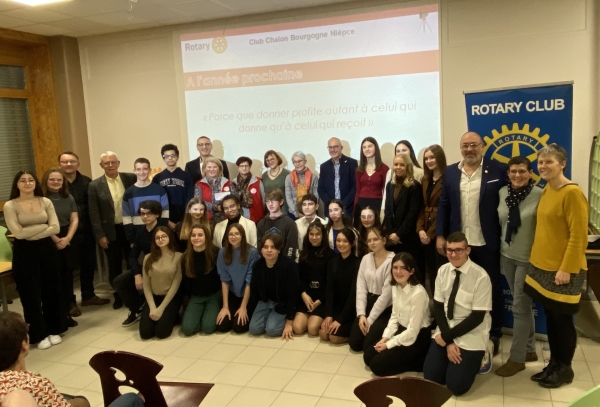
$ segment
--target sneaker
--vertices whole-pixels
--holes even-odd
[[[94,296],[88,299],[84,300],[82,298],[81,304],[82,306],[103,305],[110,303],[110,299],[104,299],[97,297],[99,296],[94,295]]]
[[[37,346],[38,349],[43,350],[50,348],[52,345],[51,340],[50,342],[49,336],[38,343]]]
[[[490,341],[488,341],[488,345],[483,357],[479,372],[479,374],[486,374],[490,372],[492,368],[493,350],[493,343]]]
[[[58,335],[50,335],[48,338],[51,344],[52,345],[56,345],[61,343],[62,342],[62,338]]]
[[[129,312],[129,314],[127,318],[122,322],[122,326],[125,327],[131,326],[132,325],[140,319],[141,313],[139,313]]]

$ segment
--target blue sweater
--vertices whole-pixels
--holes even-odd
[[[153,176],[152,183],[162,186],[166,191],[169,201],[169,220],[175,224],[183,220],[187,203],[193,197],[194,191],[194,184],[191,175],[180,168],[177,168],[172,172],[167,169]]]
[[[222,282],[229,284],[229,291],[239,298],[243,297],[245,287],[250,286],[252,274],[252,268],[259,257],[257,249],[251,246],[250,245],[248,252],[248,261],[244,264],[240,264],[239,259],[241,250],[239,248],[233,250],[232,261],[230,265],[226,265],[224,261],[225,248],[220,249],[217,260],[217,270]]]
[[[138,212],[139,205],[142,201],[149,200],[153,200],[157,201],[161,204],[163,211],[161,217],[164,221],[159,223],[164,225],[169,216],[169,205],[167,193],[164,188],[159,185],[151,183],[145,187],[138,187],[133,185],[126,190],[123,196],[122,212],[123,216],[123,224],[127,238],[130,243],[134,243],[136,232],[144,225]]]

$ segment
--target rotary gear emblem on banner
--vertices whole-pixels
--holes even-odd
[[[212,49],[213,49],[215,53],[220,54],[224,52],[227,48],[228,44],[226,38],[224,37],[215,37],[212,41]]]
[[[492,137],[486,136],[484,138],[485,143],[484,154],[487,157],[498,161],[507,164],[510,158],[521,155],[526,157],[531,161],[534,170],[533,177],[535,183],[541,186],[545,184],[537,172],[537,154],[539,150],[547,145],[550,135],[546,134],[540,136],[540,129],[536,128],[530,132],[530,125],[525,123],[521,129],[518,124],[514,122],[510,130],[507,125],[502,125],[500,133],[495,129],[492,130]]]

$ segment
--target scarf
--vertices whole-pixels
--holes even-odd
[[[505,199],[506,204],[509,210],[508,216],[507,229],[505,237],[505,242],[510,244],[512,235],[517,233],[517,231],[521,224],[519,205],[530,193],[534,185],[533,179],[530,179],[528,185],[518,189],[513,188],[511,183],[508,183],[507,190],[508,188],[508,193]]]
[[[216,194],[222,192],[222,184],[221,186],[222,177],[213,178],[206,176],[207,183],[208,183],[211,189],[211,206],[210,210],[212,211],[213,217],[213,222],[217,223],[223,220],[223,215],[222,211],[217,211],[217,206],[222,202],[215,199]]]
[[[251,208],[253,205],[253,200],[251,195],[249,191],[249,185],[252,175],[249,173],[245,179],[238,172],[237,178],[236,178],[240,201],[243,208]]]

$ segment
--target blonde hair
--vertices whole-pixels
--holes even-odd
[[[403,186],[408,187],[412,186],[414,183],[414,166],[412,160],[408,154],[404,153],[400,153],[395,156],[394,160],[399,157],[402,158],[406,166],[406,173],[403,180]],[[396,185],[397,180],[395,179],[397,178],[395,174],[392,174],[391,181],[392,185]]]
[[[202,171],[203,174],[206,174],[206,167],[208,163],[213,163],[217,165],[219,169],[218,176],[218,177],[222,177],[223,175],[223,166],[219,159],[215,157],[209,157],[203,160]]]

